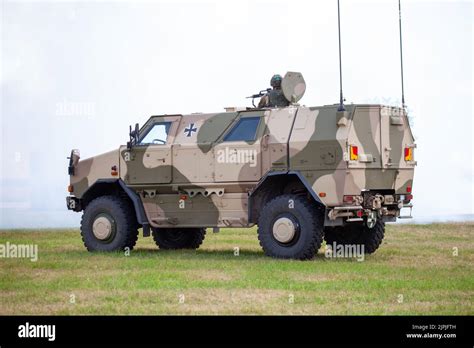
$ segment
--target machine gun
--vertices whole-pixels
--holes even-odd
[[[271,88],[266,88],[268,89],[262,90],[258,93],[247,97],[245,98],[252,98],[252,104],[255,109],[256,107],[254,103],[254,99],[256,98],[260,98],[262,97],[272,90]]]

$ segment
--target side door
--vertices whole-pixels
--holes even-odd
[[[120,170],[122,179],[129,184],[157,184],[170,183],[172,179],[172,146],[181,116],[154,116],[141,128],[138,142],[130,150],[126,149],[121,153]]]
[[[261,178],[262,172],[262,164],[261,139],[265,128],[264,115],[264,111],[253,111],[249,112],[241,112],[234,122],[218,141],[214,148],[214,156],[215,182],[257,181]]]
[[[172,150],[173,154],[173,184],[206,183],[214,182],[214,144],[218,141],[220,137],[233,123],[238,116],[237,112],[228,113],[204,114],[194,114],[183,116],[180,123]]]
[[[287,170],[289,165],[288,160],[288,151],[289,153],[288,143],[296,113],[300,111],[297,108],[292,106],[292,107],[280,109],[275,109],[268,111],[268,115],[265,116],[266,126],[265,132],[262,139],[262,173],[264,174],[271,170]],[[304,119],[306,122],[306,117]]]

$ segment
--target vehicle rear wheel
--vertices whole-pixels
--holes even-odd
[[[294,195],[281,195],[268,202],[263,208],[258,221],[258,237],[261,245],[266,255],[277,258],[310,259],[314,257],[321,245],[323,238],[323,222],[324,217],[323,213],[312,204],[305,197]]]
[[[155,242],[160,249],[198,249],[202,243],[205,237],[206,229],[204,228],[161,228],[157,229],[153,229],[153,238]]]
[[[113,251],[129,249],[130,251],[134,247],[138,238],[138,226],[133,208],[128,202],[121,198],[116,196],[103,196],[95,199],[90,202],[85,209],[81,222],[81,233],[84,244],[88,251]]]
[[[365,224],[361,224],[341,226],[326,228],[324,237],[326,244],[331,246],[335,243],[338,245],[363,245],[365,254],[372,254],[378,249],[381,244],[384,237],[385,227],[385,223],[378,219],[374,226],[370,228]]]

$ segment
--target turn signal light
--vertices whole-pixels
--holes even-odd
[[[67,189],[69,193],[75,192],[74,191],[73,185],[68,185],[68,189]]]
[[[117,166],[115,165],[114,164],[111,168],[111,175],[114,176],[118,176],[119,172],[118,174]]]
[[[358,160],[358,147],[356,146],[350,146],[350,160]]]
[[[408,147],[405,147],[404,152],[405,161],[412,161],[413,159],[413,149]]]

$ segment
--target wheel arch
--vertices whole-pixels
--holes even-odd
[[[322,207],[326,207],[314,191],[312,187],[300,172],[296,171],[285,171],[283,172],[268,172],[259,182],[249,194],[248,205],[248,210],[249,222],[254,223],[258,222],[259,212],[265,203],[271,199],[281,194],[285,193],[285,189],[293,185],[302,189],[310,196],[314,203]]]
[[[137,221],[143,228],[143,232],[144,236],[150,236],[150,226],[144,210],[142,202],[139,196],[120,179],[98,179],[92,186],[88,188],[82,196],[82,207],[84,210],[92,200],[98,197],[106,195],[114,195],[126,198],[132,203],[136,216]]]

